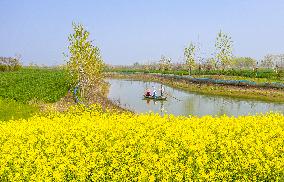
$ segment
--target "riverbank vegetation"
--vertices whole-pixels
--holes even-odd
[[[228,181],[232,180],[249,181],[281,181],[284,175],[283,171],[284,157],[283,153],[284,121],[284,116],[280,114],[272,114],[251,116],[229,117],[225,116],[219,117],[206,116],[201,118],[195,117],[177,117],[170,115],[162,117],[157,114],[143,114],[119,113],[104,111],[97,105],[87,109],[79,106],[64,113],[52,113],[33,117],[27,120],[16,120],[8,122],[0,123],[0,181],[67,181],[72,180],[109,181],[126,181],[130,180],[153,181],[169,180],[182,181],[192,180],[209,181]]]
[[[70,79],[73,87],[77,87],[78,91],[80,94],[80,99],[85,99],[90,100],[90,96],[91,98],[94,93],[99,93],[103,92],[103,90],[105,83],[103,79],[102,74],[104,66],[104,63],[100,54],[100,50],[97,46],[93,45],[93,41],[89,40],[90,33],[85,29],[83,25],[79,24],[73,23],[73,33],[69,35],[68,39],[69,41],[68,49],[68,53],[66,55],[67,69],[70,76]]]
[[[204,77],[202,78],[209,77],[220,77],[224,79],[241,80],[250,80],[258,83],[263,82],[272,83],[270,82],[275,82],[284,83],[284,72],[280,71],[277,73],[272,69],[266,69],[262,68],[264,69],[259,69],[257,72],[252,70],[239,70],[235,69],[229,70],[203,70],[205,69],[197,70],[192,70],[191,72],[191,76],[194,77]],[[129,73],[151,73],[168,74],[172,74],[181,76],[185,76],[189,75],[188,71],[177,67],[182,67],[180,66],[175,66],[178,68],[170,70],[162,71],[157,68],[157,69],[146,70],[141,68],[137,68],[125,66],[112,66],[105,70],[108,72]]]

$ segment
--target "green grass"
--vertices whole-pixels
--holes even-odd
[[[31,116],[37,112],[38,112],[38,108],[35,106],[30,105],[21,103],[10,99],[1,99],[0,97],[0,121],[6,121],[12,119],[18,119],[22,118],[25,119]]]
[[[57,69],[44,69],[24,68],[19,71],[15,72],[0,72],[0,97],[7,99],[12,99],[23,103],[27,103],[32,100],[47,102],[51,103],[57,101],[67,93],[69,87],[68,78],[67,72]]]
[[[204,77],[205,74],[207,77],[220,76],[228,77],[233,79],[237,77],[238,79],[249,80],[257,82],[268,82],[268,83],[273,82],[284,82],[284,70],[280,70],[277,74],[274,70],[270,69],[259,69],[257,72],[252,70],[239,70],[233,69],[235,70],[192,70],[192,76],[200,77]],[[106,70],[111,72],[113,72],[111,71],[126,73],[142,72],[143,73],[158,73],[167,74],[184,75],[188,75],[188,71],[186,70],[171,70],[167,71],[155,70],[146,70],[136,69],[138,70],[132,69],[112,69],[110,70]]]
[[[14,119],[25,118],[29,117],[35,113],[39,110],[38,106],[32,105],[29,103],[52,103],[57,101],[63,97],[67,94],[69,88],[68,75],[66,71],[58,69],[28,68],[24,68],[20,70],[13,72],[0,72],[0,120],[8,120],[14,118]]]
[[[284,78],[282,79],[265,78],[254,78],[239,76],[235,76],[219,75],[193,75],[193,77],[198,78],[209,78],[213,79],[230,80],[245,80],[254,82],[259,83],[271,83],[273,82],[284,83]]]

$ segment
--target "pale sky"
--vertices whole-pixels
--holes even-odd
[[[269,53],[277,54],[284,53],[284,0],[201,0],[197,1],[189,0],[105,0],[83,1],[68,0],[64,1],[54,0],[43,1],[35,0],[0,0],[0,56],[10,57],[18,53],[22,55],[24,64],[32,62],[39,64],[52,65],[64,63],[62,53],[67,50],[67,35],[72,32],[72,21],[79,22],[85,25],[95,43],[100,49],[105,62],[111,64],[132,64],[136,62],[146,62],[150,60],[158,60],[162,54],[172,58],[174,62],[182,61],[184,47],[192,41],[200,43],[203,56],[212,54],[214,50],[214,41],[219,30],[229,33],[234,42],[234,56],[247,56],[259,59]]]

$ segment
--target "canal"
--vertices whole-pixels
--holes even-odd
[[[284,113],[284,103],[272,103],[253,100],[249,100],[226,97],[207,95],[184,91],[166,86],[165,86],[165,95],[168,99],[165,101],[143,100],[144,91],[148,88],[152,89],[154,85],[159,95],[160,84],[158,83],[138,81],[115,79],[108,79],[107,81],[111,84],[108,96],[108,98],[123,107],[138,113],[154,112],[162,115],[166,113],[169,114],[189,116],[190,115],[202,116],[207,115],[219,116],[225,114],[230,116],[251,115],[259,113],[266,113],[271,111],[276,112]]]

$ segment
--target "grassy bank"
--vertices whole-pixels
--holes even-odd
[[[192,70],[191,76],[198,78],[202,77],[211,78],[218,78],[236,80],[246,80],[253,81],[257,83],[264,83],[262,82],[270,83],[275,82],[284,83],[284,70],[279,70],[277,74],[273,69],[258,69],[258,71],[248,70]],[[155,73],[164,74],[183,75],[188,75],[188,70],[170,70],[166,71],[156,70],[134,69],[113,68],[106,71],[111,72],[132,73]]]
[[[213,79],[228,80],[245,80],[257,83],[257,84],[262,83],[284,83],[284,78],[279,79],[267,78],[255,78],[239,76],[235,76],[219,75],[193,75],[194,78],[209,78]]]
[[[284,157],[283,153],[284,121],[284,116],[280,114],[272,114],[253,116],[229,117],[225,116],[219,117],[206,116],[201,118],[193,117],[177,117],[170,115],[162,116],[150,114],[143,114],[137,115],[129,113],[119,113],[104,111],[97,106],[88,109],[78,107],[64,113],[52,113],[41,116],[36,116],[26,120],[16,120],[8,122],[0,123],[0,181],[7,181],[96,181],[159,181],[163,180],[170,181],[229,181],[233,180],[246,181],[280,181],[284,179]]]
[[[26,68],[24,68],[18,71],[8,72],[0,72],[0,100],[1,104],[0,113],[0,120],[7,120],[13,118],[26,118],[39,110],[37,103],[52,103],[58,101],[67,94],[69,87],[68,78],[67,74],[64,70],[54,69],[27,68]]]
[[[18,119],[23,118],[25,119],[31,117],[34,113],[38,112],[38,108],[36,106],[28,105],[30,104],[25,104],[9,99],[1,99],[0,97],[0,120],[5,121],[9,120],[10,119]]]
[[[280,89],[274,89],[260,88],[248,87],[244,86],[242,87],[236,86],[220,85],[208,84],[204,84],[188,83],[187,81],[180,79],[171,79],[148,74],[120,74],[108,73],[105,75],[112,78],[131,79],[145,81],[150,81],[162,83],[172,87],[178,88],[183,90],[205,94],[222,96],[226,96],[238,98],[250,99],[266,101],[273,102],[284,102],[284,91]]]

